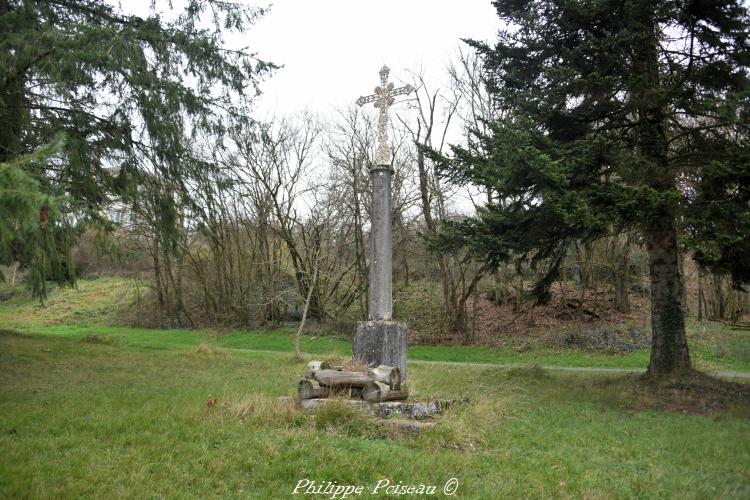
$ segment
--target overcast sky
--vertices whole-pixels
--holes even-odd
[[[334,117],[362,95],[370,95],[379,83],[379,70],[385,63],[391,70],[390,80],[398,85],[411,81],[410,72],[421,71],[432,91],[448,82],[447,67],[463,43],[459,39],[495,40],[500,22],[489,0],[276,0],[266,15],[245,33],[225,33],[227,46],[234,48],[246,47],[261,59],[284,66],[262,83],[263,94],[256,104],[257,119],[266,119],[273,115],[291,115],[306,110],[324,117]],[[114,0],[127,11],[142,16],[150,16],[152,0]],[[454,200],[460,210],[472,208],[464,191]],[[263,0],[239,0],[251,5],[266,7],[271,3]],[[170,10],[164,2],[157,2],[157,11],[164,14]],[[183,0],[171,0],[176,9],[182,8]],[[367,109],[374,115],[376,111],[370,104]]]
[[[287,114],[305,109],[325,115],[330,114],[337,108],[342,109],[362,95],[372,93],[378,82],[378,71],[384,63],[391,67],[391,80],[397,84],[409,78],[408,70],[418,70],[421,65],[429,82],[445,81],[445,70],[449,60],[456,51],[462,37],[493,41],[500,23],[489,0],[276,0],[269,13],[250,30],[245,41],[260,58],[285,66],[263,85],[264,95],[258,104],[260,114],[272,113]]]

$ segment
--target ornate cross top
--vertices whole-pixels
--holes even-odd
[[[390,158],[391,154],[387,136],[388,114],[388,109],[394,102],[394,97],[398,95],[407,94],[411,93],[415,89],[409,85],[398,88],[394,88],[394,83],[388,83],[389,68],[384,65],[379,72],[380,75],[381,85],[375,88],[375,93],[368,96],[363,96],[356,100],[356,104],[360,106],[370,102],[374,102],[374,106],[380,109],[378,124],[378,145],[375,165],[390,165]]]

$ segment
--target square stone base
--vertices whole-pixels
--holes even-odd
[[[408,328],[405,323],[399,322],[378,320],[358,322],[356,326],[353,347],[353,357],[372,367],[382,364],[399,368],[402,382],[407,382],[407,345]]]

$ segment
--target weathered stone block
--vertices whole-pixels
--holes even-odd
[[[399,368],[401,375],[402,384],[408,381],[407,364],[408,329],[405,323],[400,322],[375,320],[377,321],[357,322],[353,346],[353,358],[360,360],[369,366],[374,367],[382,364]]]
[[[312,410],[319,408],[324,405],[334,403],[347,405],[367,415],[383,418],[394,417],[404,417],[414,419],[423,419],[437,417],[443,414],[448,410],[468,404],[468,399],[441,398],[422,401],[403,402],[399,401],[394,401],[375,403],[370,403],[361,400],[341,399],[335,398],[331,399],[319,398],[301,400],[290,397],[283,397],[279,400],[300,405],[303,409]]]

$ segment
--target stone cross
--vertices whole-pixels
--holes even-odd
[[[409,85],[394,89],[394,84],[388,82],[389,68],[384,65],[379,72],[381,84],[375,88],[375,94],[360,97],[356,102],[360,107],[369,102],[374,102],[374,106],[379,109],[378,132],[378,146],[374,165],[370,169],[372,184],[372,215],[370,241],[370,255],[368,316],[369,320],[384,320],[388,321],[392,319],[392,235],[391,212],[391,153],[388,141],[388,109],[394,102],[394,96],[411,93],[414,89]]]
[[[391,205],[391,152],[388,140],[388,109],[394,102],[394,96],[411,93],[414,89],[408,85],[395,89],[393,83],[388,82],[389,69],[384,65],[380,72],[381,83],[372,95],[361,97],[355,102],[361,106],[372,101],[379,110],[378,131],[378,143],[375,161],[370,170],[372,190],[372,205],[370,247],[368,321],[359,322],[356,327],[353,345],[353,357],[371,366],[385,365],[398,367],[401,373],[403,383],[407,381],[407,341],[408,329],[405,323],[393,321],[392,306],[392,242]]]
[[[379,72],[380,75],[381,85],[375,88],[374,94],[367,96],[361,96],[356,102],[357,105],[362,106],[367,103],[374,102],[374,106],[380,109],[378,124],[378,144],[375,165],[390,165],[390,148],[388,142],[387,132],[388,120],[388,109],[394,102],[394,97],[398,95],[408,94],[414,91],[414,87],[408,85],[394,89],[394,84],[388,82],[389,68],[384,65]]]

